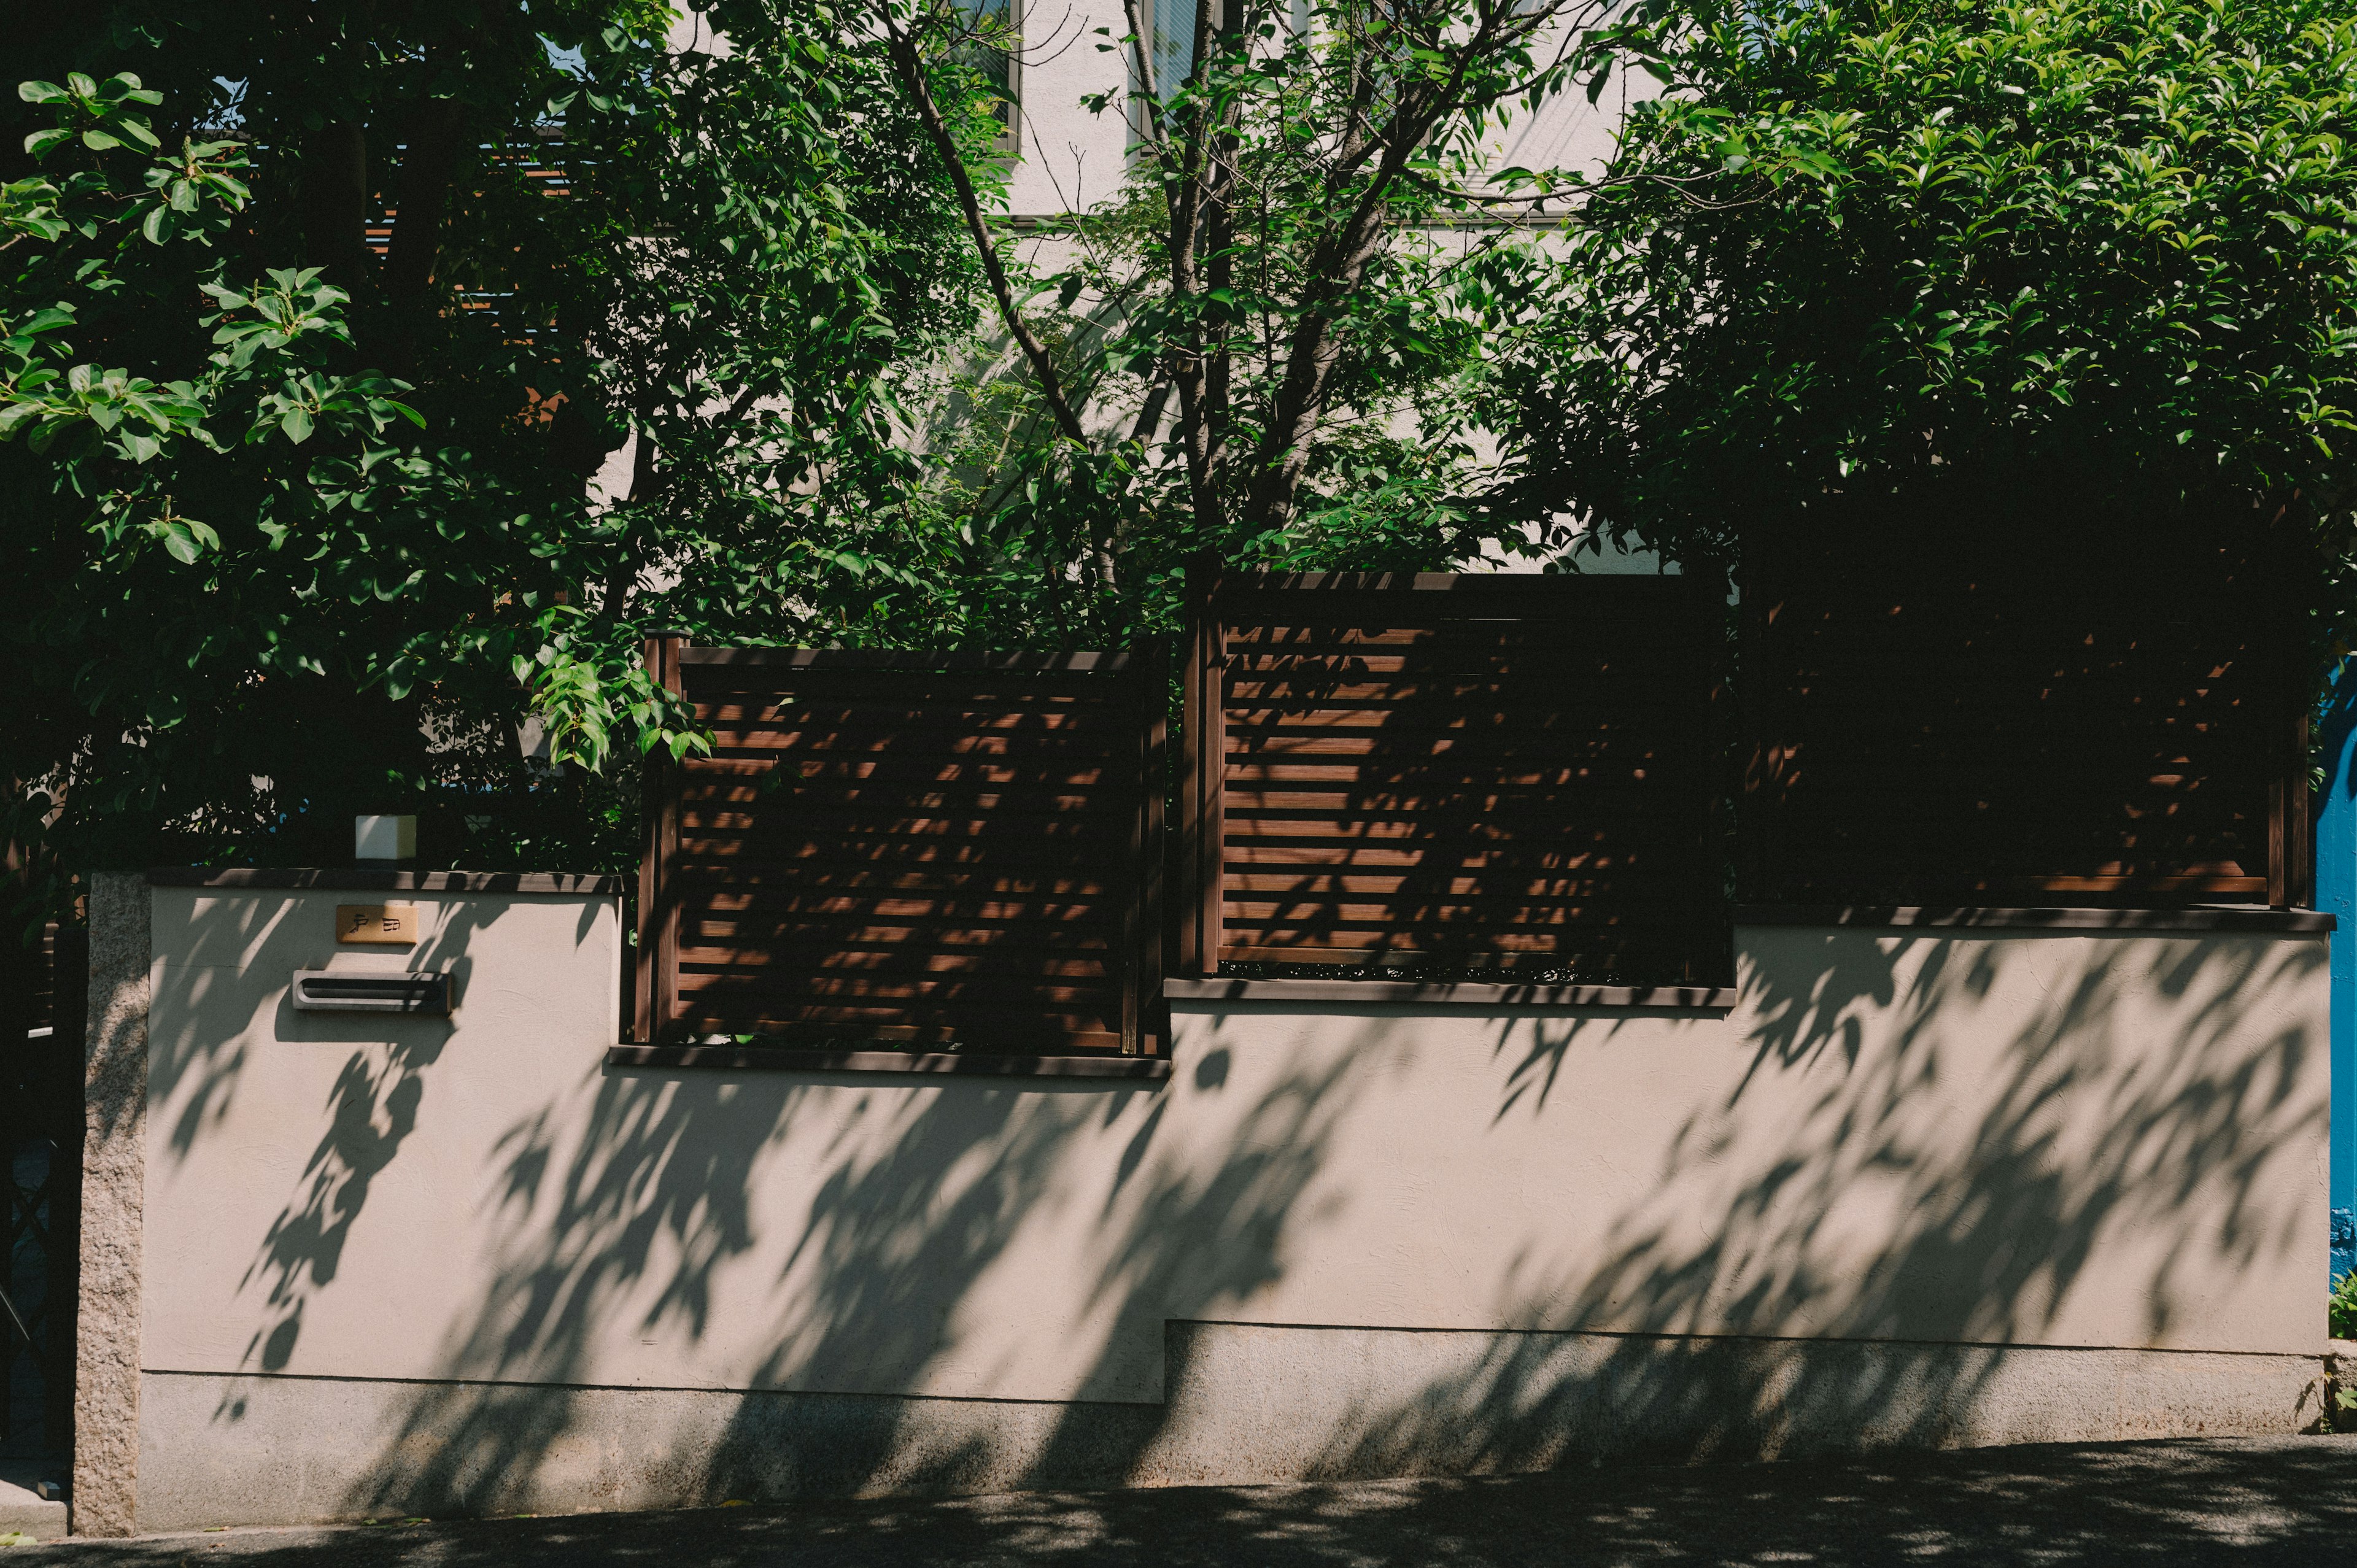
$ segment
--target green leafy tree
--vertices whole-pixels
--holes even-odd
[[[6,187],[5,341],[0,344],[0,438],[6,438],[5,561],[27,596],[6,635],[25,685],[26,721],[7,736],[7,772],[21,783],[10,840],[37,840],[70,779],[69,818],[137,823],[121,847],[141,854],[167,820],[198,834],[256,826],[257,803],[302,780],[299,746],[275,758],[239,741],[257,726],[302,725],[306,695],[342,673],[341,696],[372,685],[382,704],[407,699],[421,674],[418,647],[379,607],[418,590],[423,573],[404,556],[437,536],[456,487],[447,467],[391,438],[420,420],[396,382],[350,366],[349,295],[313,269],[274,269],[242,287],[230,285],[224,242],[249,205],[244,150],[226,139],[164,147],[146,116],[160,96],[126,73],[100,84],[79,73],[22,89],[60,122],[27,139],[45,172]],[[375,741],[380,767],[425,747],[414,720],[320,751],[348,767]],[[479,562],[471,589],[498,572]],[[376,715],[345,707],[343,722]]]
[[[0,554],[25,597],[5,635],[31,710],[5,737],[11,843],[48,843],[69,865],[228,856],[301,863],[341,859],[353,810],[424,810],[433,856],[477,865],[614,863],[629,858],[632,747],[699,743],[637,666],[646,628],[683,624],[707,636],[786,641],[872,620],[924,583],[924,543],[899,533],[909,459],[891,439],[897,367],[971,325],[945,188],[893,116],[881,50],[862,49],[824,5],[751,0],[724,7],[735,48],[673,49],[662,6],[315,6],[200,19],[126,3],[85,34],[45,39],[50,57],[155,68],[28,85],[27,170],[6,187],[1,255]],[[626,441],[639,459],[620,496],[595,498],[585,482]],[[519,757],[515,724],[535,712],[553,736],[556,769]]]
[[[1745,528],[1775,528],[1813,508],[1975,486],[2019,499],[2062,487],[2120,517],[2141,506],[2202,506],[2222,523],[2287,515],[2345,553],[2357,353],[2356,17],[2322,1],[1937,0],[1929,5],[1705,5],[1631,19],[1591,43],[1641,59],[1665,90],[1633,113],[1615,164],[1587,189],[1559,255],[1500,257],[1492,268],[1530,303],[1526,351],[1512,358],[1514,504],[1528,513],[1591,518],[1687,559],[1731,557]]]
[[[827,5],[729,0],[705,14],[726,47],[683,50],[617,38],[588,53],[582,83],[562,102],[569,135],[596,149],[597,167],[551,225],[563,262],[544,274],[557,338],[576,349],[579,388],[631,442],[628,480],[597,523],[607,566],[589,596],[616,628],[666,623],[711,635],[791,641],[873,639],[917,624],[953,564],[908,503],[920,476],[905,436],[907,388],[922,366],[972,333],[975,266],[958,241],[950,194],[913,120],[899,111],[879,49]],[[983,100],[953,70],[942,83],[963,155],[979,156],[995,127]]]
[[[1560,171],[1498,168],[1493,145],[1503,128],[1579,84],[1569,45],[1605,9],[1567,0],[1334,0],[1300,17],[1288,6],[1247,3],[1197,6],[1183,47],[1156,47],[1135,5],[1092,42],[1125,58],[1135,91],[1089,102],[1097,114],[1129,117],[1135,171],[1122,199],[1055,234],[1069,264],[1035,264],[994,219],[997,171],[963,156],[931,99],[944,65],[985,48],[1049,48],[1008,31],[1001,12],[941,0],[870,0],[905,93],[949,171],[1015,367],[988,389],[963,385],[951,410],[962,427],[932,495],[967,545],[968,623],[999,639],[1114,640],[1170,620],[1177,566],[1200,550],[1232,562],[1383,567],[1438,566],[1520,532],[1474,504],[1486,487],[1492,331],[1516,306],[1471,257],[1528,250]]]

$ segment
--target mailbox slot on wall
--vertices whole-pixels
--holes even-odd
[[[452,1011],[451,976],[446,972],[337,971],[296,971],[294,975],[292,1004],[296,1010],[380,1013],[447,1015]]]

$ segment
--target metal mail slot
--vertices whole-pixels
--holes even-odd
[[[294,975],[292,1004],[302,1011],[339,1011],[447,1015],[452,1011],[451,976],[447,972],[330,971],[296,971]]]

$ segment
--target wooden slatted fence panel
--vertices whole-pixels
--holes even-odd
[[[1044,1053],[1159,1050],[1158,900],[1166,659],[1127,654],[905,656],[813,650],[652,649],[650,660],[686,694],[717,742],[712,755],[662,769],[644,880],[641,1039],[741,1034]]]
[[[1720,777],[1713,704],[1724,637],[1722,596],[1698,578],[1509,575],[1232,575],[1202,592],[1188,666],[1188,822],[1193,833],[1191,918],[1183,923],[1181,964],[1200,974],[1225,964],[1327,966],[1345,972],[1441,975],[1473,970],[1631,984],[1719,980],[1727,963],[1724,879],[1713,822]]]
[[[2164,522],[2105,547],[2084,526],[2040,528],[1984,517],[1832,520],[1756,546],[1747,566],[1746,725],[1755,732],[1744,786],[1745,896],[1752,899],[1874,904],[2301,902],[2307,897],[2305,690],[2297,564],[2226,528],[2208,535]]]

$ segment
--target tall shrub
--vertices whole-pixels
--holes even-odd
[[[2288,515],[2341,553],[2352,512],[2357,367],[2357,16],[2333,0],[1929,0],[1910,4],[1706,4],[1631,20],[1592,41],[1655,74],[1664,91],[1632,115],[1616,161],[1590,188],[1542,287],[1524,275],[1537,344],[1512,367],[1518,507],[1590,518],[1687,557],[1729,553],[1745,526],[1770,526],[1831,499],[1903,496],[1955,480],[2022,491],[2055,483],[2144,505],[2200,502],[2222,521]]]

